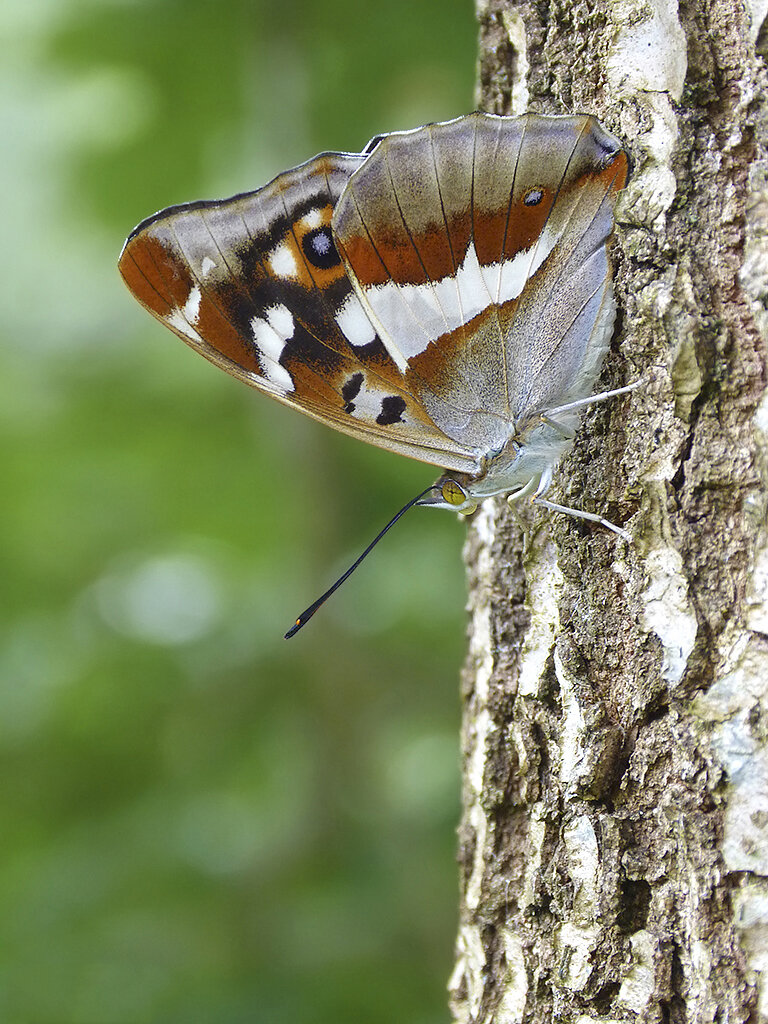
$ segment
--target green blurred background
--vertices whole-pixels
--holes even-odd
[[[167,204],[247,190],[323,149],[359,150],[373,134],[458,115],[472,108],[476,31],[470,0],[327,0],[177,0],[3,0],[0,4],[0,120],[3,223],[0,352],[2,592],[0,734],[3,780],[0,853],[0,1021],[11,1024],[443,1022],[455,927],[454,829],[458,818],[458,675],[464,647],[462,525],[445,513],[415,509],[305,631],[288,643],[281,637],[295,615],[345,567],[397,507],[432,480],[433,470],[338,436],[228,379],[157,324],[127,294],[114,268],[122,241],[136,222]]]

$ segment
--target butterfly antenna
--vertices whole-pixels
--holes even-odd
[[[293,637],[309,620],[315,613],[349,577],[396,522],[411,508],[418,503],[431,492],[437,489],[434,484],[407,502],[383,528],[357,559],[327,591],[298,616],[294,624],[283,637],[287,639]]]

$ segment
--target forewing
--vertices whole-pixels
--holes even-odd
[[[352,172],[367,158],[358,155],[326,154],[281,175],[262,189],[218,202],[199,202],[167,209],[142,223],[130,236],[120,257],[120,271],[137,300],[192,347],[236,377],[292,407],[363,441],[443,467],[472,472],[476,467],[475,453],[445,435],[433,422],[380,341],[351,286],[332,239],[331,224],[332,211]]]

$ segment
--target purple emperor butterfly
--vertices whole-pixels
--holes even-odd
[[[120,258],[120,271],[137,300],[184,341],[237,378],[320,421],[371,444],[445,469],[437,483],[408,503],[472,512],[484,498],[502,493],[597,521],[625,537],[624,531],[596,515],[555,505],[542,499],[558,460],[571,442],[582,406],[615,393],[592,393],[612,332],[615,310],[607,245],[613,230],[615,199],[627,181],[628,159],[619,142],[590,117],[502,116],[474,113],[455,120],[376,138],[362,154],[326,153],[280,175],[261,189],[227,199],[174,206],[144,221],[130,234]],[[292,636],[349,573],[297,620]]]

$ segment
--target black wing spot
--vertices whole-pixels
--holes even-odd
[[[390,425],[399,422],[403,422],[402,415],[406,408],[406,402],[402,397],[396,396],[387,396],[382,399],[381,406],[381,411],[376,419],[376,423],[380,425]]]
[[[324,226],[309,231],[304,235],[301,242],[304,253],[311,265],[319,269],[328,269],[340,264],[340,258],[333,239],[330,227]]]
[[[373,360],[375,357],[383,355],[386,358],[390,358],[387,353],[377,334],[372,341],[364,345],[359,346],[355,346],[354,350],[356,355],[363,360],[369,359]]]
[[[344,411],[351,414],[355,408],[354,400],[360,392],[363,381],[363,374],[359,372],[349,377],[342,387],[342,397],[345,403],[345,409]]]
[[[523,203],[527,206],[534,206],[539,204],[543,197],[543,191],[538,188],[531,188],[523,195]]]

